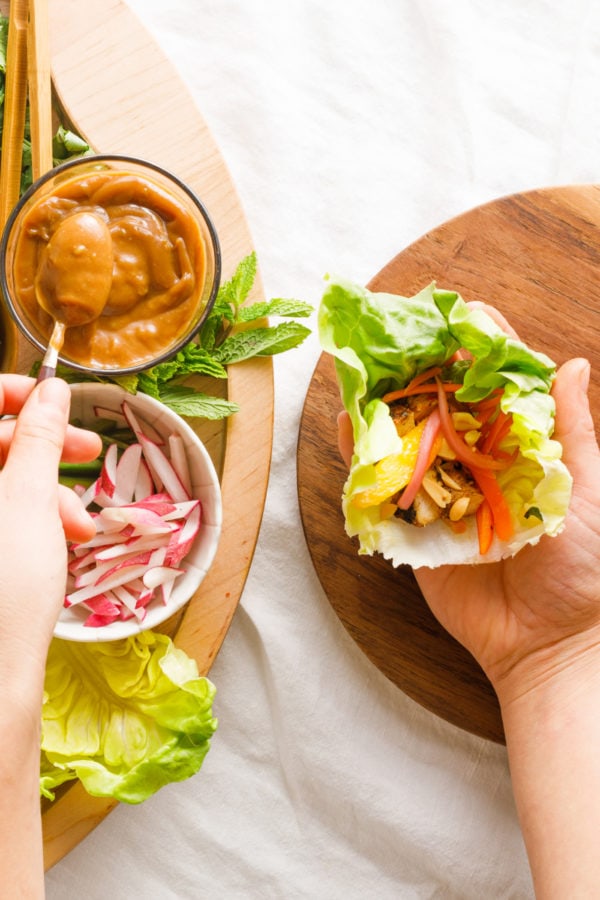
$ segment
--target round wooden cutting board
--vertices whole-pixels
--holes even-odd
[[[394,258],[368,285],[369,289],[410,296],[434,280],[440,288],[455,289],[467,300],[482,300],[499,308],[530,347],[545,352],[559,365],[572,356],[586,356],[592,363],[590,399],[598,434],[600,423],[600,187],[588,185],[538,190],[506,197],[470,211],[433,230]],[[357,556],[357,544],[345,535],[340,500],[346,473],[337,449],[336,417],[341,407],[332,358],[324,353],[318,361],[305,401],[298,444],[298,490],[303,527],[313,563],[327,597],[346,629],[374,664],[409,696],[450,723],[496,742],[505,740],[499,708],[493,689],[473,657],[440,626],[430,612],[408,566],[395,569],[380,556]]]
[[[177,72],[126,4],[120,0],[49,0],[53,84],[62,120],[85,138],[96,152],[139,156],[173,171],[194,190],[206,205],[220,237],[224,279],[230,278],[239,262],[254,249],[241,204],[223,159],[203,119]],[[170,622],[169,631],[178,646],[197,660],[201,674],[207,674],[225,637],[243,589],[254,551],[264,507],[271,455],[273,423],[273,373],[270,359],[249,361],[229,369],[226,387],[227,397],[239,404],[240,410],[225,422],[196,421],[193,426],[205,443],[220,474],[223,505],[223,527],[217,556],[201,587],[181,615]],[[48,869],[82,840],[117,804],[110,799],[92,797],[75,781],[50,804],[43,803],[44,864]],[[14,360],[7,368],[27,372],[35,355],[27,342],[17,336]],[[259,277],[253,287],[253,299],[263,298]],[[217,392],[215,380],[203,389]]]

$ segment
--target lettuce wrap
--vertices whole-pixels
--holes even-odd
[[[360,554],[380,553],[395,565],[408,564],[414,567],[490,562],[516,554],[525,544],[535,544],[543,534],[554,536],[562,530],[571,494],[572,478],[561,459],[562,447],[553,437],[555,404],[550,392],[556,369],[552,360],[505,333],[483,310],[469,307],[457,292],[437,289],[433,282],[412,298],[374,292],[346,281],[329,279],[317,314],[321,348],[333,355],[342,402],[350,417],[354,436],[354,452],[342,499],[346,530],[350,537],[358,536]],[[370,506],[364,500],[377,486],[382,460],[392,460],[408,453],[407,438],[399,436],[390,399],[425,372],[444,369],[429,386],[434,392],[443,377],[454,382],[454,403],[478,416],[479,407],[495,402],[509,430],[503,436],[492,476],[510,519],[510,528],[492,530],[491,543],[482,556],[478,515],[465,516],[459,526],[441,518],[420,528],[397,516],[398,493]]]
[[[42,724],[40,791],[47,799],[54,799],[54,790],[66,782],[79,779],[88,793],[94,796],[113,797],[120,801],[135,804],[142,802],[168,783],[185,780],[199,771],[210,746],[210,740],[218,724],[211,711],[216,688],[209,680],[199,675],[196,662],[173,644],[169,637],[158,632],[146,631],[119,641],[92,643],[80,643],[54,639],[50,646],[46,671]]]

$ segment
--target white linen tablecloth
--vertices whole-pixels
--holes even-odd
[[[215,708],[220,724],[202,771],[189,781],[167,787],[139,807],[120,806],[46,876],[50,900],[238,898],[345,900],[529,898],[533,892],[513,801],[505,749],[453,727],[415,704],[376,670],[347,635],[321,589],[304,542],[295,487],[296,448],[302,404],[320,351],[315,330],[304,346],[275,361],[276,412],[271,480],[259,543],[241,603],[210,676],[218,690]],[[479,0],[289,0],[129,0],[132,7],[179,70],[214,135],[235,182],[252,231],[267,297],[299,297],[317,306],[327,271],[365,283],[400,250],[450,217],[503,194],[549,185],[595,181],[600,170],[600,8],[588,0],[507,0],[494,4]]]

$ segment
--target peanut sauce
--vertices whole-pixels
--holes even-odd
[[[43,334],[49,339],[54,320],[38,301],[38,296],[53,293],[58,275],[73,299],[79,295],[83,307],[87,296],[106,280],[107,256],[112,255],[110,287],[101,313],[89,323],[66,328],[63,355],[79,364],[98,369],[112,369],[138,366],[168,351],[196,320],[206,275],[206,249],[199,225],[184,204],[166,189],[145,176],[121,170],[105,169],[57,183],[51,193],[27,210],[14,253],[14,286],[18,301]],[[90,214],[106,224],[110,238],[110,247],[99,237],[90,251],[89,235],[78,240],[78,222],[90,221],[80,214]]]

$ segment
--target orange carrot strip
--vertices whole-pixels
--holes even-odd
[[[493,538],[493,521],[491,507],[485,498],[478,508],[475,515],[476,519],[478,537],[479,551],[481,555],[485,555],[489,551]]]
[[[507,431],[510,429],[511,417],[499,409],[497,416],[491,424],[489,429],[480,447],[482,453],[490,453],[500,440],[500,435],[508,421],[508,426]]]
[[[394,391],[387,394],[382,397],[384,402],[389,403],[395,400],[424,393],[432,393],[437,391],[437,386],[434,384],[421,384],[413,387],[407,386],[405,388]],[[461,383],[439,382],[443,385],[443,390],[448,393],[453,393],[462,387]]]
[[[494,531],[500,540],[509,540],[512,536],[514,531],[510,509],[497,481],[494,473],[487,470],[472,468],[471,471],[474,479],[490,508],[493,522]]]

